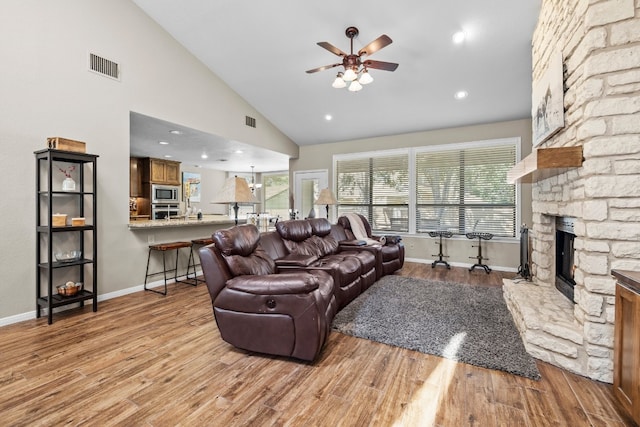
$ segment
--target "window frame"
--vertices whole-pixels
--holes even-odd
[[[460,142],[438,144],[387,150],[377,150],[373,151],[333,155],[333,191],[337,196],[338,178],[338,172],[337,167],[338,161],[351,160],[407,154],[409,169],[408,174],[409,184],[408,217],[409,223],[408,232],[399,233],[417,236],[423,236],[427,233],[417,233],[417,224],[416,175],[417,168],[416,159],[418,154],[429,152],[437,152],[494,147],[498,146],[513,145],[515,149],[515,160],[516,164],[521,158],[521,151],[522,137],[506,137],[483,140]],[[514,236],[495,236],[499,239],[506,240],[518,240],[518,226],[521,222],[522,213],[521,192],[521,184],[516,182],[514,190],[515,216]],[[374,230],[378,232],[384,232],[389,230]]]

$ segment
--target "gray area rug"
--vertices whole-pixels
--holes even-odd
[[[500,370],[532,379],[540,379],[540,375],[534,360],[527,352],[503,298],[501,287],[485,287],[451,283],[434,282],[392,275],[384,277],[339,312],[333,321],[333,329],[349,335],[443,357],[449,359],[495,370]]]

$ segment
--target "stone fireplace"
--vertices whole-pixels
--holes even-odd
[[[532,224],[530,232],[532,282],[505,281],[504,296],[530,354],[537,358],[596,380],[612,383],[615,300],[615,281],[611,274],[611,269],[640,270],[640,159],[640,8],[640,1],[628,0],[596,1],[569,0],[562,2],[543,0],[538,23],[533,36],[532,51],[534,83],[540,78],[554,51],[561,50],[563,59],[564,105],[564,127],[537,148],[583,146],[583,166],[559,171],[532,183]],[[558,217],[572,220],[572,233],[558,232]],[[573,299],[555,287],[558,274],[562,278],[560,288],[573,288]],[[572,262],[565,255],[573,256]]]

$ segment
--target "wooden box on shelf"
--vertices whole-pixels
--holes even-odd
[[[67,215],[65,214],[58,214],[58,213],[52,215],[52,226],[55,227],[62,227],[66,226]]]
[[[58,137],[50,137],[46,139],[48,148],[60,150],[76,152],[85,153],[86,151],[86,145],[84,142]]]

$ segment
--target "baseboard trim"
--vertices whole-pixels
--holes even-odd
[[[518,269],[516,268],[499,266],[489,265],[489,267],[493,270],[507,272],[512,272],[517,273]],[[405,261],[423,264],[432,264],[434,260],[430,260],[418,258],[405,258]],[[469,268],[473,265],[471,263],[449,262],[450,266],[457,267]]]
[[[142,284],[120,290],[98,295],[98,302],[104,301],[144,290],[144,284]],[[31,311],[14,315],[3,318],[0,318],[0,327],[17,323],[28,320],[32,320],[36,318],[36,310]],[[164,286],[164,280],[161,279],[153,282],[147,283],[147,288],[155,288]],[[55,308],[53,312],[57,313],[76,308],[75,303],[73,303],[68,306]],[[175,283],[175,280],[170,279],[166,282],[169,284]],[[186,276],[180,276],[177,278],[181,280],[186,278]],[[202,275],[202,271],[198,271],[196,275]]]

